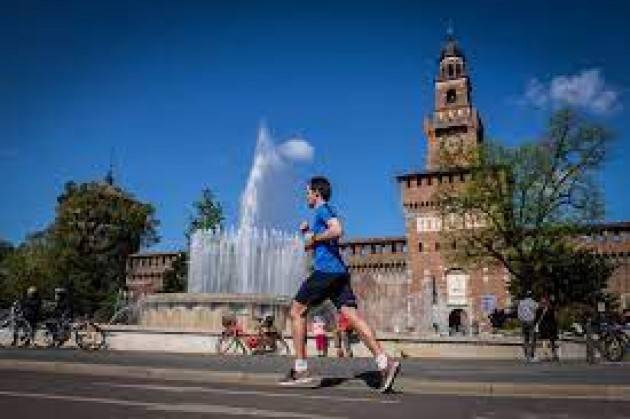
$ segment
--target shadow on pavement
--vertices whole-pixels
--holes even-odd
[[[376,389],[380,387],[381,381],[381,375],[379,371],[373,370],[375,371],[366,371],[355,375],[355,378],[362,380],[369,387]]]
[[[362,381],[369,387],[375,389],[379,388],[380,384],[381,377],[379,371],[366,371],[355,375],[352,377],[323,377],[319,386],[321,388],[330,387],[334,387],[342,384],[352,380],[358,380]]]

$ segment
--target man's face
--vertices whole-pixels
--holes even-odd
[[[306,198],[307,204],[309,208],[314,208],[317,202],[319,195],[318,193],[312,190],[311,190],[309,186],[307,186],[306,189]]]

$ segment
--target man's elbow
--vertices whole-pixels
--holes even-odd
[[[344,233],[343,229],[340,225],[336,230],[335,232],[338,239],[342,238]]]

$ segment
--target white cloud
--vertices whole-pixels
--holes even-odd
[[[297,161],[312,161],[314,153],[314,148],[306,140],[299,138],[294,138],[289,140],[288,140],[278,146],[278,150],[281,155],[290,160]]]
[[[567,105],[584,109],[597,114],[607,114],[621,107],[619,93],[606,84],[599,69],[588,69],[573,75],[561,75],[553,77],[547,85],[536,78],[530,80],[526,87],[524,95],[524,102],[540,108],[548,105],[557,106]]]
[[[549,99],[547,89],[539,80],[534,78],[529,81],[526,87],[525,96],[525,100],[530,103],[537,107],[544,107],[547,103]]]

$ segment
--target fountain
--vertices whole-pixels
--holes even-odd
[[[151,326],[221,330],[220,315],[228,310],[242,318],[241,324],[247,327],[255,317],[271,314],[277,317],[279,325],[284,326],[288,304],[306,273],[307,262],[302,240],[296,233],[287,233],[288,228],[298,225],[295,216],[296,198],[301,198],[303,189],[293,171],[292,163],[311,160],[313,153],[312,147],[303,139],[294,138],[275,146],[266,127],[260,126],[253,162],[241,200],[239,226],[235,228],[195,231],[191,237],[187,294],[158,294],[147,297],[142,318],[142,325]]]

